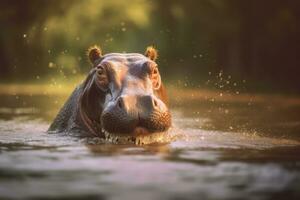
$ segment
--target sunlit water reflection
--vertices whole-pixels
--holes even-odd
[[[260,104],[251,108],[241,104],[226,104],[229,113],[219,112],[220,104],[207,104],[203,102],[189,102],[188,106],[178,103],[173,105],[172,113],[174,126],[169,132],[177,139],[169,143],[138,146],[131,144],[113,144],[98,140],[96,145],[84,139],[49,134],[45,132],[62,99],[50,98],[41,96],[29,97],[25,96],[17,99],[11,96],[2,96],[0,110],[0,199],[63,199],[183,199],[300,199],[300,165],[299,130],[300,117],[295,117],[298,112],[299,107],[282,107],[274,108],[267,113],[260,113],[264,108],[270,106]],[[278,134],[277,130],[285,130],[283,134]],[[282,121],[282,125],[277,121]]]

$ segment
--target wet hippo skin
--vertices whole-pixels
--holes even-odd
[[[77,86],[55,118],[48,131],[52,133],[67,133],[71,135],[78,136],[103,137],[107,134],[130,135],[130,136],[147,135],[159,132],[164,132],[168,130],[171,125],[171,116],[167,106],[167,95],[155,60],[157,59],[157,51],[152,47],[147,48],[145,54],[133,53],[111,53],[103,55],[99,47],[94,46],[88,49],[88,56],[93,66],[83,83]]]

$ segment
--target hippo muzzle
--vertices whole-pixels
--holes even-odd
[[[147,134],[155,132],[164,132],[170,127],[171,123],[171,117],[166,105],[158,98],[154,95],[146,95],[138,94],[136,95],[122,95],[105,107],[101,116],[101,121],[103,125],[104,130],[110,133],[115,133],[126,134],[130,133],[136,136],[142,134]]]

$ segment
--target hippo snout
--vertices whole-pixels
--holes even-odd
[[[153,95],[123,95],[118,97],[115,101],[109,103],[109,104],[103,111],[101,118],[101,122],[105,130],[110,133],[131,134],[145,134],[157,132],[162,132],[168,130],[171,125],[171,116],[165,103],[155,96]]]

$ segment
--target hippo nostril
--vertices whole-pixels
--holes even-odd
[[[122,98],[119,98],[117,104],[120,109],[123,109],[124,107],[124,103]]]
[[[158,107],[158,103],[156,99],[152,98],[153,104],[153,105],[155,108]]]

